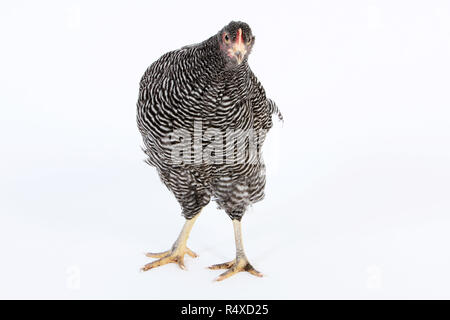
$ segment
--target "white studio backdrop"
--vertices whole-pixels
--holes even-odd
[[[420,298],[449,298],[450,156],[450,3],[446,1],[310,1],[3,1],[0,5],[0,143],[0,298],[56,298],[60,299],[97,298],[181,299]],[[207,39],[231,20],[247,21],[257,38],[249,64],[284,114],[285,124],[275,123],[264,149],[268,173],[265,200],[253,206],[243,219],[244,244],[251,262],[267,276],[261,279],[242,273],[219,284],[210,281],[220,273],[204,267],[234,258],[233,226],[226,214],[210,203],[192,231],[189,246],[200,255],[199,259],[186,258],[187,272],[172,264],[142,274],[138,269],[149,261],[142,253],[168,249],[184,223],[175,199],[160,182],[154,169],[146,166],[134,118],[139,79],[147,67],[164,52]]]

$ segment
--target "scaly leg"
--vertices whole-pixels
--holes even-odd
[[[256,276],[260,277],[264,276],[261,273],[254,269],[252,265],[249,262],[245,254],[242,241],[241,222],[235,219],[233,222],[234,231],[236,247],[236,258],[232,261],[220,264],[213,265],[208,268],[213,270],[220,269],[230,269],[223,273],[217,278],[214,280],[221,281],[237,273],[242,271],[246,271]]]
[[[192,257],[197,257],[198,255],[194,252],[189,249],[186,244],[188,238],[191,230],[195,222],[199,215],[199,213],[191,219],[186,220],[182,230],[179,235],[177,239],[170,250],[164,252],[156,253],[147,253],[146,256],[153,258],[159,258],[159,259],[145,265],[141,270],[143,271],[147,271],[153,268],[164,265],[170,263],[177,263],[181,269],[185,269],[184,260],[184,255],[187,254]]]

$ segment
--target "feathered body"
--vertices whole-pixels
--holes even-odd
[[[267,98],[264,89],[249,67],[246,56],[241,63],[232,66],[221,49],[222,39],[219,33],[201,43],[185,47],[165,54],[150,66],[141,79],[137,109],[137,123],[143,138],[148,163],[156,168],[162,181],[174,194],[181,206],[183,215],[188,219],[192,218],[213,198],[231,218],[240,220],[248,205],[264,198],[265,176],[265,167],[260,151],[266,133],[272,126],[272,115],[275,111],[282,118],[274,102]],[[245,161],[227,161],[224,155],[224,161],[207,161],[205,154],[198,159],[194,152],[180,163],[173,161],[173,150],[175,143],[184,144],[190,150],[195,149],[196,133],[199,146],[204,149],[220,141],[220,150],[234,150],[237,141],[245,141],[244,146],[256,145],[258,150],[256,157],[247,152]],[[172,134],[178,130],[188,134],[189,139],[174,140]],[[212,129],[222,134],[224,138],[213,138],[207,132]],[[247,28],[247,24],[228,25],[228,29]],[[228,139],[230,135],[234,135],[232,139]]]

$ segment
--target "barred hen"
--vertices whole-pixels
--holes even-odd
[[[265,167],[261,154],[261,148],[267,132],[272,126],[272,114],[276,113],[281,120],[282,116],[274,102],[266,97],[264,89],[248,65],[248,58],[256,39],[247,23],[233,21],[213,36],[203,42],[166,53],[148,68],[141,79],[137,107],[137,124],[143,139],[148,164],[155,167],[162,181],[175,196],[182,209],[182,214],[186,220],[182,231],[170,250],[159,253],[147,253],[148,257],[158,259],[142,267],[144,271],[175,261],[184,270],[184,255],[198,256],[185,245],[190,232],[202,209],[213,199],[226,212],[233,222],[236,246],[236,257],[232,261],[211,266],[210,269],[228,269],[215,280],[221,281],[243,270],[257,276],[262,276],[249,262],[244,251],[241,233],[241,219],[249,205],[263,199],[265,183]]]

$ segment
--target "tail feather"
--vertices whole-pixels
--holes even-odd
[[[278,107],[274,101],[270,99],[268,99],[269,110],[270,114],[275,114],[277,115],[279,120],[283,122],[285,122],[284,121],[283,117]]]

